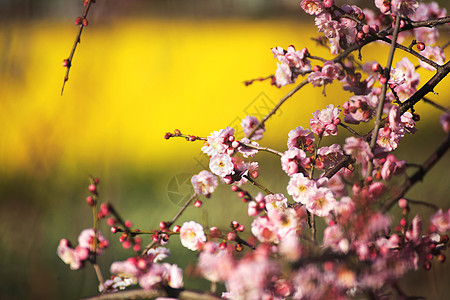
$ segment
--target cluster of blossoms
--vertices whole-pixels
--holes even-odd
[[[235,129],[229,127],[213,132],[206,138],[183,135],[178,129],[164,138],[183,137],[190,141],[204,140],[203,153],[209,156],[209,170],[203,170],[190,178],[195,193],[171,222],[161,222],[157,230],[146,232],[131,229],[131,221],[123,222],[111,206],[102,205],[96,217],[100,219],[113,214],[107,221],[113,233],[120,232],[123,247],[141,251],[141,239],[138,234],[152,234],[152,242],[141,255],[113,263],[110,268],[112,277],[99,287],[102,292],[113,292],[138,283],[145,290],[180,290],[183,286],[183,275],[179,266],[159,262],[170,255],[170,250],[159,245],[167,245],[170,235],[177,235],[183,247],[198,253],[197,273],[213,283],[224,282],[227,291],[221,295],[225,299],[319,299],[383,298],[388,292],[394,291],[403,296],[396,283],[408,270],[431,269],[433,259],[444,263],[449,244],[450,210],[436,209],[424,227],[420,215],[410,216],[410,205],[436,206],[427,202],[408,200],[405,195],[413,183],[406,173],[407,163],[392,152],[398,148],[402,138],[417,131],[416,122],[420,119],[413,109],[404,107],[419,90],[420,78],[413,63],[405,57],[384,70],[377,61],[359,65],[347,55],[335,60],[326,60],[312,56],[306,48],[299,50],[290,45],[286,50],[278,46],[271,50],[278,62],[272,84],[278,87],[293,83],[299,75],[308,74],[308,82],[314,87],[324,87],[337,79],[352,95],[341,106],[329,105],[313,113],[308,128],[299,126],[288,133],[286,149],[283,153],[255,143],[264,137],[265,127],[257,118],[248,115],[241,123],[245,137],[239,140],[235,136]],[[350,5],[335,6],[333,0],[303,0],[300,5],[305,12],[315,16],[315,25],[328,41],[332,54],[339,54],[355,45],[364,46],[365,38],[382,39],[387,36],[393,20],[402,28],[409,22],[444,17],[446,12],[434,3],[425,4],[412,0],[374,0],[380,13]],[[246,204],[245,209],[251,221],[250,233],[245,232],[245,226],[234,220],[226,230],[214,226],[206,229],[194,220],[170,228],[192,200],[201,196],[210,198],[221,182],[229,185]],[[91,257],[101,253],[108,243],[98,231],[89,228],[80,234],[79,245],[74,250],[66,239],[61,240],[57,254],[73,269],[78,269]],[[411,43],[417,47],[420,67],[433,72],[439,72],[446,59],[442,48],[435,46],[438,34],[436,28],[417,27],[411,31],[419,42]],[[266,151],[279,156],[281,169],[287,176],[285,191],[272,192],[255,181],[258,177],[258,162],[252,161],[259,151]],[[342,144],[321,145],[328,136],[337,136],[340,126],[353,134]],[[372,121],[376,117],[373,136],[360,134],[348,126]],[[86,200],[96,213],[98,179],[89,186],[92,195]],[[450,133],[450,114],[448,110],[440,119],[444,133]],[[249,181],[263,191],[253,197],[243,186]],[[388,212],[397,203],[401,216],[394,216]],[[310,59],[319,59],[324,65],[311,67]],[[322,235],[317,234],[319,220],[324,226]],[[408,36],[403,31],[397,42]],[[193,204],[198,208],[202,202],[197,199]],[[376,111],[387,116],[383,121]],[[440,149],[435,158],[445,152]]]
[[[106,239],[100,232],[95,232],[92,228],[86,229],[81,232],[78,238],[78,246],[72,249],[71,243],[66,239],[61,239],[59,245],[57,249],[57,254],[65,263],[69,265],[72,270],[76,270],[81,268],[84,264],[87,261],[91,258],[93,254],[97,255],[101,255],[104,249],[108,247],[109,243]]]

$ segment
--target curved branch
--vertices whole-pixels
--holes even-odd
[[[108,293],[87,298],[83,300],[110,300],[133,299],[147,299],[161,297],[168,297],[175,296],[179,299],[194,300],[216,300],[221,298],[216,295],[208,293],[187,290],[183,290],[176,295],[169,295],[166,291],[162,290],[150,290],[137,289],[133,290],[130,290]]]

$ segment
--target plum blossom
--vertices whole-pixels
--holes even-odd
[[[307,203],[310,193],[317,187],[315,181],[309,179],[302,174],[304,173],[295,173],[291,178],[287,187],[288,194],[293,197],[294,201],[299,202],[303,204]]]
[[[371,152],[369,144],[361,138],[349,137],[345,139],[345,144],[343,147],[345,154],[350,155],[357,161],[355,162],[361,163],[368,162],[373,156],[372,152]]]
[[[321,1],[315,0],[302,0],[300,4],[300,5],[304,11],[308,14],[313,15],[318,15],[323,12],[324,8],[324,7]]]
[[[402,135],[395,131],[390,129],[388,126],[383,127],[380,131],[379,129],[377,140],[377,145],[382,148],[380,150],[385,152],[389,152],[395,150],[398,146],[398,144],[402,136]]]
[[[259,120],[256,117],[252,116],[247,116],[242,120],[241,125],[243,129],[245,135],[248,137],[253,130],[260,124]],[[263,125],[256,130],[254,134],[251,138],[254,140],[258,140],[262,139],[263,135],[263,133],[265,129]]]
[[[61,239],[57,249],[57,254],[61,259],[64,263],[70,265],[70,269],[75,270],[76,270],[80,269],[83,265],[83,261],[79,256],[76,250],[71,247],[69,241],[66,239]]]
[[[180,232],[180,240],[183,246],[193,251],[201,250],[206,241],[206,236],[204,232],[203,227],[199,224],[193,221],[183,223],[181,227]]]
[[[341,159],[343,155],[343,151],[341,150],[341,146],[338,144],[332,144],[331,146],[321,147],[317,152],[316,166],[320,169],[327,168],[331,168]]]
[[[388,14],[391,10],[391,1],[389,0],[375,0],[375,6],[384,14]]]
[[[204,247],[203,251],[199,254],[199,261],[197,266],[201,273],[203,277],[212,282],[225,281],[232,273],[234,266],[234,261],[230,252],[229,248],[221,249],[219,248],[219,244],[214,242],[207,242]]]
[[[323,86],[330,83],[334,80],[339,78],[341,74],[342,70],[342,66],[338,63],[334,63],[333,61],[326,61],[322,67],[321,71],[317,71],[310,73],[308,77],[308,81],[315,87]]]
[[[143,289],[147,290],[158,289],[161,285],[168,286],[172,288],[177,289],[182,288],[183,284],[182,270],[176,265],[172,265],[167,263],[161,264],[153,264],[146,273],[139,277],[139,284]]]
[[[287,145],[288,149],[295,148],[300,148],[304,150],[312,144],[314,143],[314,135],[309,129],[305,129],[301,126],[300,126],[288,132],[288,138]]]
[[[450,113],[445,113],[441,116],[440,121],[441,125],[444,131],[444,132],[449,133],[450,131]]]
[[[334,208],[336,203],[336,201],[332,192],[329,188],[321,187],[319,188],[313,188],[310,192],[305,204],[307,210],[313,214],[322,217],[327,217]]]
[[[240,152],[243,156],[244,158],[253,157],[254,157],[257,152],[258,154],[258,149],[252,148],[248,146],[244,145],[247,144],[252,145],[258,147],[259,145],[257,142],[251,141],[247,138],[243,138],[239,141],[239,145],[237,148],[238,152]]]
[[[315,18],[315,25],[319,28],[319,32],[323,32],[326,37],[330,39],[339,36],[340,24],[340,23],[332,19],[331,15],[328,13],[322,13]]]
[[[313,117],[310,121],[311,130],[317,135],[322,136],[337,135],[337,126],[340,122],[339,115],[340,111],[336,106],[336,108],[331,104],[324,109],[320,111],[318,110],[313,113]]]
[[[414,14],[410,16],[411,20],[418,21],[424,21],[428,19],[442,18],[443,17],[447,16],[447,12],[445,8],[440,8],[438,3],[437,3],[433,1],[429,3],[420,2],[418,7]]]
[[[438,232],[445,233],[450,230],[450,209],[445,212],[444,213],[442,209],[439,209],[436,213],[431,216],[430,221],[436,228]]]
[[[191,181],[192,184],[194,188],[195,193],[199,195],[204,195],[208,197],[213,193],[217,186],[218,185],[218,181],[216,176],[205,170],[204,170],[199,173],[199,174],[192,176]]]
[[[359,95],[351,96],[348,101],[343,104],[343,108],[344,120],[347,123],[354,124],[358,124],[361,122],[368,122],[372,118],[374,111],[374,104],[372,100],[374,96],[373,94],[369,95]],[[378,100],[376,96],[374,97]]]
[[[415,39],[419,42],[423,42],[427,45],[433,45],[437,43],[439,36],[439,32],[437,28],[421,27],[417,28],[416,27],[413,31]]]
[[[234,151],[234,149],[231,144],[234,140],[234,129],[230,127],[225,128],[227,129],[222,129],[219,131],[215,131],[210,134],[207,138],[204,145],[201,149],[204,153],[210,156],[221,154],[227,154],[231,155]]]
[[[412,14],[415,12],[419,5],[417,1],[415,0],[391,0],[391,9],[393,14],[401,16],[407,16]]]
[[[284,195],[280,193],[281,194],[270,194],[264,197],[265,202],[267,211],[274,209],[284,210],[288,208],[289,204],[288,201]]]
[[[217,154],[213,156],[212,156],[210,160],[209,166],[211,171],[215,174],[220,177],[224,177],[228,175],[233,174],[234,165],[231,158],[228,154]]]
[[[294,80],[292,77],[293,75],[289,65],[285,64],[281,64],[277,63],[277,69],[275,73],[275,80],[274,84],[278,87],[281,87],[294,82]]]
[[[434,47],[426,46],[424,50],[420,52],[420,54],[440,65],[443,65],[445,62],[445,54],[441,47]],[[421,60],[419,60],[419,62],[420,66],[427,70],[431,71],[435,71],[435,68],[427,63]]]
[[[303,171],[303,161],[304,161],[306,157],[306,153],[302,150],[298,148],[290,148],[292,149],[285,151],[281,157],[281,162],[282,168],[288,175],[292,175],[299,172]]]
[[[94,249],[94,240],[95,234],[94,229],[90,228],[86,229],[81,232],[78,238],[79,246],[85,248],[89,249],[89,251],[94,252],[94,250],[96,250],[97,254],[101,254],[103,249],[107,247],[108,247],[109,244],[105,237],[99,232],[96,233],[97,241],[97,245],[96,249]]]
[[[398,173],[404,170],[406,162],[404,161],[397,161],[396,157],[392,154],[389,154],[386,158],[386,160],[381,170],[381,175],[383,179],[387,181],[391,179],[393,175]]]

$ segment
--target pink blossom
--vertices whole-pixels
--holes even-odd
[[[441,116],[440,121],[441,125],[444,131],[444,132],[449,133],[450,131],[450,113],[445,113]]]
[[[445,212],[444,213],[442,209],[439,209],[436,213],[431,216],[430,221],[434,226],[436,226],[438,232],[445,233],[450,230],[450,209]]]
[[[241,125],[243,129],[245,136],[248,137],[253,130],[260,124],[259,120],[256,117],[252,116],[247,116],[242,120]],[[263,135],[263,133],[265,130],[264,126],[260,126],[255,132],[253,136],[250,138],[253,140],[258,140],[262,139]]]
[[[369,144],[361,138],[349,137],[345,139],[345,144],[343,147],[345,154],[350,155],[359,163],[368,162],[373,156],[372,152],[371,152]]]
[[[310,82],[313,86],[314,87],[319,87],[327,84],[332,82],[320,71],[316,71],[311,73],[308,75],[308,82]]]
[[[415,12],[419,5],[417,1],[415,0],[391,0],[391,5],[392,13],[396,15],[403,16],[407,16],[412,14]]]
[[[396,158],[393,154],[389,154],[387,157],[385,162],[381,170],[381,175],[384,180],[390,180],[394,174],[400,170],[405,162],[404,161],[398,162]]]
[[[350,245],[349,240],[345,238],[342,227],[338,224],[334,224],[334,225],[329,226],[324,230],[323,245],[329,247],[335,251],[343,253],[347,253],[350,249]]]
[[[391,219],[387,216],[382,214],[379,212],[374,212],[366,221],[363,235],[361,236],[361,240],[366,241],[372,240],[375,236],[382,235],[386,235],[389,231],[389,227],[391,223]]]
[[[321,169],[324,168],[331,168],[341,159],[343,155],[343,151],[341,150],[341,146],[338,144],[334,144],[330,146],[321,147],[317,152],[316,166]]]
[[[285,151],[281,157],[281,164],[282,168],[288,175],[292,175],[301,171],[305,169],[302,168],[303,162],[306,157],[306,153],[302,150],[298,148],[290,148],[292,149]]]
[[[400,118],[400,111],[398,106],[396,105],[392,105],[389,111],[388,117],[389,123],[389,128],[394,131],[398,131],[403,128],[402,127],[402,126]]]
[[[298,224],[297,220],[297,216],[295,210],[291,208],[286,208],[288,209],[282,210],[272,209],[267,212],[267,215],[270,221],[273,225],[273,229],[277,236],[277,241],[283,240],[288,234],[295,233]]]
[[[418,42],[422,42],[426,44],[427,45],[433,45],[437,43],[439,36],[439,32],[437,28],[421,27],[413,29],[413,31],[415,38]]]
[[[362,13],[362,9],[355,5],[351,5],[344,4],[341,8],[343,11],[350,15],[358,15]],[[340,18],[340,23],[343,27],[348,28],[353,28],[357,26],[358,24],[357,22],[349,18]]]
[[[368,122],[372,118],[374,109],[373,105],[371,101],[372,95],[362,96],[364,95],[356,95],[351,97],[348,101],[343,104],[343,113],[345,116],[344,120],[348,123],[353,124],[358,124],[361,122]]]
[[[211,171],[215,174],[220,177],[224,177],[233,173],[234,165],[231,158],[228,154],[217,154],[213,156],[212,156],[210,160],[209,166]]]
[[[206,241],[206,237],[202,226],[194,221],[184,222],[180,230],[180,240],[183,246],[193,251],[200,250]]]
[[[338,79],[340,77],[342,70],[342,66],[340,63],[336,63],[332,61],[327,61],[323,64],[321,72],[324,76],[330,80]]]
[[[78,238],[79,246],[85,248],[87,248],[90,252],[94,252],[94,238],[95,234],[94,229],[90,228],[86,229],[81,232]],[[96,236],[97,238],[96,251],[99,256],[102,253],[103,249],[107,248],[109,244],[105,237],[99,232],[97,232]]]
[[[284,86],[288,84],[290,84],[294,82],[292,72],[289,66],[289,65],[282,63],[281,64],[277,63],[277,69],[275,75],[275,85],[278,87]]]
[[[304,173],[295,173],[291,178],[287,187],[288,194],[293,197],[294,201],[299,202],[303,204],[307,203],[309,197],[309,193],[316,188],[316,183],[312,180],[309,179],[302,174]]]
[[[234,150],[231,144],[234,139],[234,129],[230,127],[225,128],[227,129],[221,129],[220,131],[216,131],[212,132],[210,136],[208,136],[206,141],[205,141],[204,145],[201,149],[204,153],[210,156],[221,154],[227,154],[231,155],[234,151]]]
[[[389,0],[375,0],[375,6],[384,14],[388,14],[391,10],[391,1]]]
[[[420,52],[420,54],[440,65],[443,65],[445,62],[445,54],[441,47],[437,47],[439,46],[434,47],[426,46],[424,50]],[[436,69],[427,63],[421,60],[419,60],[419,62],[420,66],[427,70],[434,71]]]
[[[393,68],[392,68],[390,72],[390,77],[388,83],[389,84],[393,86],[396,86],[402,84],[406,81],[405,76],[401,69]]]
[[[440,18],[447,16],[447,12],[445,8],[440,8],[438,3],[434,2],[426,3],[421,2],[418,7],[414,14],[410,16],[411,20],[418,21],[424,21],[429,19],[433,19]]]
[[[410,112],[405,112],[400,118],[400,120],[404,130],[408,133],[413,133],[417,131],[416,127],[415,129],[415,125],[416,125],[412,115]]]
[[[313,15],[318,15],[323,12],[324,8],[322,3],[320,2],[322,1],[314,0],[302,0],[300,4],[300,5],[304,11],[308,14]]]
[[[130,258],[124,261],[117,261],[112,263],[110,267],[110,272],[119,276],[123,278],[130,278],[137,283],[137,277],[141,275],[142,273],[150,264],[148,261],[143,259],[140,264],[138,264],[138,260],[134,258]],[[142,266],[139,269],[138,265]]]
[[[255,149],[247,146],[244,144],[249,144],[258,147],[259,145],[257,142],[251,141],[247,138],[243,138],[238,142],[240,143],[238,147],[237,148],[238,152],[240,152],[243,156],[244,158],[253,157],[254,157],[257,152],[258,154],[258,149]]]
[[[338,21],[332,20],[331,14],[327,13],[322,13],[315,18],[315,25],[319,28],[319,32],[323,32],[326,37],[330,39],[339,36],[340,25]]]
[[[171,265],[167,263],[161,264],[153,264],[146,273],[139,277],[139,284],[143,289],[148,290],[158,289],[162,286],[169,286],[176,289],[181,288],[183,285],[182,270],[176,265]]]
[[[270,194],[264,197],[265,202],[267,211],[271,210],[272,209],[284,210],[288,208],[289,202],[283,194],[279,193],[280,194]]]
[[[310,145],[314,142],[314,134],[308,129],[304,129],[304,128],[300,126],[288,132],[288,137],[287,146],[289,149],[294,148],[300,148],[304,150]]]
[[[253,221],[251,227],[251,231],[252,233],[260,242],[265,243],[277,243],[279,242],[279,238],[277,234],[276,229],[273,223],[269,220],[268,216],[260,216]]]
[[[69,264],[70,265],[70,269],[75,270],[76,270],[80,269],[83,265],[83,260],[81,260],[76,250],[70,247],[70,242],[66,239],[61,239],[57,249],[57,254],[65,264]]]
[[[318,110],[313,113],[313,117],[310,121],[311,130],[316,134],[320,136],[337,135],[337,126],[340,122],[339,117],[340,110],[336,107],[336,108],[331,104],[324,109],[320,111]]]
[[[218,181],[216,176],[205,170],[203,170],[197,175],[192,176],[191,181],[192,184],[194,188],[196,194],[200,195],[204,195],[208,197],[213,193],[216,188],[218,184]]]
[[[234,266],[234,262],[231,254],[228,248],[221,250],[218,244],[211,242],[207,242],[205,245],[204,250],[200,253],[197,267],[198,267],[203,277],[212,282],[225,281],[232,273]]]
[[[385,127],[380,130],[379,129],[377,141],[378,146],[380,146],[382,151],[389,152],[395,150],[398,146],[399,140],[401,139],[402,135],[390,129],[386,126]]]
[[[416,69],[414,65],[408,58],[404,57],[403,56],[402,60],[397,63],[396,64],[396,69],[402,71],[405,77],[405,82],[400,85],[408,85],[415,89],[418,87],[420,80],[420,76],[416,71]]]
[[[327,187],[331,189],[333,192],[335,196],[340,197],[346,195],[346,188],[345,183],[342,176],[342,171],[338,172],[328,180],[327,185]]]
[[[151,260],[152,260],[153,263],[156,263],[165,259],[169,257],[170,255],[170,249],[163,247],[155,247],[157,248],[152,248],[147,251],[147,258]]]
[[[334,208],[336,203],[336,201],[331,190],[322,186],[321,188],[312,189],[310,192],[305,205],[308,211],[309,211],[313,214],[322,217],[327,217]]]
[[[296,50],[294,46],[290,45],[287,49],[285,56],[285,58],[288,64],[291,68],[295,68],[301,70],[306,70],[304,69],[308,67],[308,62],[304,54],[307,50],[305,48],[301,50]]]

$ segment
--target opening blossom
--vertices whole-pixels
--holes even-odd
[[[180,230],[180,240],[183,246],[193,251],[200,250],[206,242],[206,236],[204,232],[203,227],[199,224],[193,221],[184,222]]]
[[[324,109],[320,111],[318,110],[313,113],[313,117],[310,122],[311,129],[316,135],[322,136],[337,135],[337,126],[340,122],[339,115],[340,111],[336,106],[336,108],[331,104]]]
[[[300,5],[304,11],[308,14],[313,15],[318,15],[323,12],[324,8],[324,7],[321,1],[315,0],[302,0],[300,4]]]
[[[211,171],[215,174],[220,177],[224,177],[233,173],[234,165],[231,158],[228,154],[217,154],[213,156],[212,156],[210,160],[209,166]]]
[[[309,194],[316,186],[315,181],[311,180],[303,175],[303,173],[295,173],[291,178],[287,187],[288,194],[293,197],[294,201],[299,202],[305,205],[308,200]]]
[[[253,130],[260,124],[259,120],[256,117],[252,116],[247,116],[242,120],[241,125],[243,129],[245,136],[248,137]],[[263,133],[265,129],[263,125],[256,130],[254,134],[251,138],[253,140],[258,140],[262,139],[263,135]]]
[[[204,195],[208,197],[213,193],[216,188],[218,184],[218,181],[216,176],[205,170],[203,170],[197,175],[192,176],[191,181],[192,184],[194,188],[195,193],[199,195]]]

